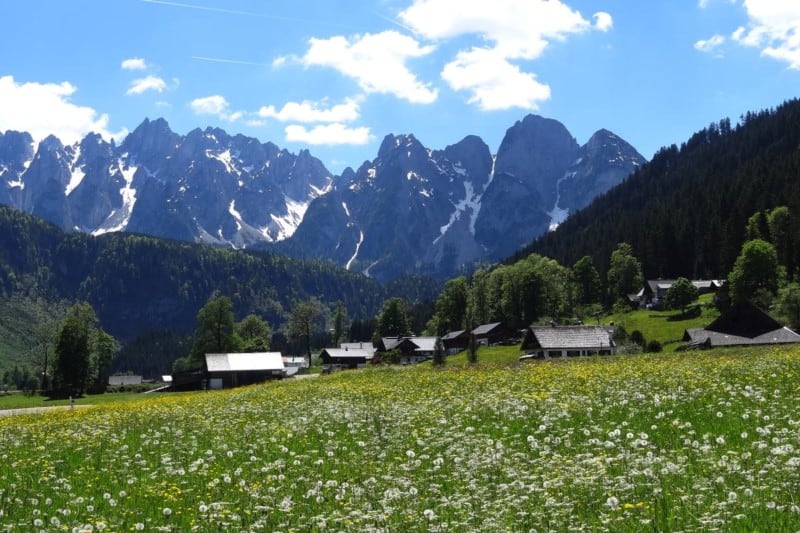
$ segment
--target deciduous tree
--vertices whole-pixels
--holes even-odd
[[[611,300],[614,301],[621,298],[626,298],[629,294],[633,294],[639,291],[642,287],[643,283],[643,279],[641,263],[634,255],[632,247],[627,243],[619,243],[617,247],[612,254],[610,260],[610,266],[607,275],[608,284]]]
[[[745,243],[728,277],[730,298],[733,302],[737,302],[753,298],[760,291],[767,291],[774,295],[783,276],[782,269],[779,264],[774,246],[766,241],[759,239],[755,239]]]
[[[241,345],[241,341],[235,333],[231,299],[226,296],[221,296],[212,299],[201,308],[197,315],[198,326],[195,332],[189,360],[190,366],[195,367],[202,365],[203,359],[206,353],[224,353],[237,351]]]
[[[87,302],[78,302],[69,308],[59,330],[55,350],[55,357],[54,388],[61,392],[80,395],[85,391],[89,374],[91,358],[91,344],[93,332],[97,329],[98,322],[94,309]]]
[[[679,277],[668,290],[665,297],[665,303],[668,308],[673,309],[681,309],[684,315],[688,306],[698,298],[698,290],[691,281],[684,277]]]
[[[250,314],[241,321],[236,324],[235,329],[236,333],[241,341],[241,349],[246,352],[261,352],[269,350],[271,342],[272,332],[268,323],[260,317],[254,314]]]
[[[408,310],[405,300],[399,297],[392,297],[385,301],[379,314],[377,321],[377,332],[379,336],[385,337],[411,334],[410,330]]]
[[[291,339],[302,340],[305,345],[309,366],[311,365],[311,337],[316,325],[320,312],[318,303],[313,300],[306,300],[295,304],[293,308],[287,324],[287,336]]]
[[[600,302],[602,292],[601,278],[595,266],[592,257],[587,255],[578,260],[571,269],[572,279],[576,289],[576,295],[577,303],[584,306]]]

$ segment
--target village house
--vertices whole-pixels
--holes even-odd
[[[616,346],[613,340],[613,328],[602,326],[530,326],[526,332],[520,348],[527,353],[520,360],[539,358],[584,356],[589,355],[613,355],[616,351]]]
[[[667,293],[677,279],[653,279],[646,281],[643,288],[636,294],[628,296],[634,307],[652,307],[662,305]],[[717,292],[724,284],[725,280],[690,280],[698,291],[698,295]]]
[[[352,349],[365,350],[369,352],[374,354],[376,349],[372,342],[348,342],[344,343],[340,343],[339,348],[344,349]]]
[[[351,369],[363,368],[373,360],[374,352],[370,349],[350,348],[349,345],[343,348],[326,348],[322,350],[320,357],[324,366],[328,369],[335,367]]]
[[[501,322],[480,325],[471,331],[475,337],[476,341],[479,345],[490,346],[500,344],[515,344],[519,342],[520,334],[517,330],[512,329]]]
[[[734,305],[705,328],[690,328],[685,331],[683,340],[689,342],[682,349],[705,348],[712,348],[722,346],[739,346],[781,344],[800,343],[800,335],[788,328],[783,326],[769,315],[755,305],[749,302],[741,302]]]
[[[230,388],[258,383],[272,379],[280,379],[286,375],[286,369],[280,352],[256,352],[254,353],[228,353],[206,354],[204,364],[205,378],[207,382],[207,388],[212,389]]]
[[[463,330],[452,331],[443,336],[442,339],[443,346],[447,355],[452,355],[464,350],[468,347],[470,336],[470,332]]]
[[[376,349],[377,353],[384,354],[395,351],[399,352],[399,357],[397,361],[400,364],[414,364],[432,359],[438,344],[444,351],[440,337],[433,337],[400,336],[396,337],[382,337]]]

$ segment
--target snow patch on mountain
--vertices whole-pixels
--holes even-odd
[[[206,157],[218,160],[222,163],[229,174],[234,174],[238,176],[242,174],[242,171],[235,166],[234,162],[234,157],[238,157],[238,154],[232,154],[229,148],[220,153],[214,153],[214,151],[210,149],[206,149],[205,152]]]
[[[326,183],[323,187],[317,187],[312,184],[309,184],[309,188],[311,189],[311,198],[316,198],[325,195],[333,189],[333,182],[332,178],[328,175]]]
[[[470,223],[470,234],[475,235],[476,222],[482,206],[481,201],[484,192],[487,190],[494,179],[495,173],[496,155],[492,155],[492,164],[486,185],[484,186],[483,191],[474,201],[474,206],[471,214]]]
[[[123,164],[120,160],[118,170],[120,174],[122,174],[125,184],[119,191],[122,199],[122,207],[118,210],[113,210],[102,224],[94,231],[90,233],[96,236],[111,232],[123,231],[127,228],[136,200],[136,190],[132,185],[138,166]]]
[[[440,235],[434,239],[433,244],[436,244],[447,232],[451,228],[453,224],[459,220],[462,214],[470,210],[473,219],[475,214],[480,207],[480,195],[476,195],[473,189],[473,184],[470,182],[464,182],[465,194],[465,198],[457,203],[453,204],[455,208],[451,214],[448,223],[440,227]],[[474,220],[471,221],[471,230],[474,235]]]
[[[554,231],[567,217],[569,213],[569,209],[559,207],[561,187],[562,182],[575,176],[576,172],[572,171],[573,172],[568,172],[557,181],[556,188],[556,199],[553,208],[549,211],[547,213],[551,220],[547,231]]]
[[[292,236],[303,219],[306,211],[310,202],[301,202],[294,200],[287,196],[285,202],[287,209],[287,214],[282,216],[278,216],[274,214],[270,215],[273,223],[270,226],[276,229],[268,233],[261,232],[272,241],[270,242],[276,242],[284,240]]]
[[[80,144],[76,145],[73,159],[70,165],[71,171],[71,175],[70,180],[65,189],[65,195],[69,196],[72,191],[81,183],[85,176],[85,173],[83,169],[83,165],[76,165],[81,153]]]
[[[350,270],[352,264],[356,259],[358,255],[360,247],[363,242],[364,238],[364,234],[362,230],[359,230],[359,239],[356,245],[354,254],[350,258],[345,265],[345,270]]]
[[[243,220],[241,214],[236,210],[235,205],[235,200],[231,200],[228,211],[233,217],[237,227],[237,231],[241,230],[243,226]]]

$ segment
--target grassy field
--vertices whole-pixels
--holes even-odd
[[[14,392],[16,393],[0,394],[0,410],[69,405],[70,399],[50,400],[43,396],[35,395],[30,395]],[[81,405],[95,405],[109,403],[127,402],[147,399],[148,396],[139,393],[127,392],[122,393],[114,393],[95,395],[89,395],[75,399],[73,403]]]
[[[682,339],[685,330],[689,328],[704,327],[708,325],[720,315],[717,309],[710,305],[713,295],[709,294],[702,296],[698,301],[701,307],[701,313],[696,316],[685,316],[679,311],[640,310],[606,316],[602,323],[607,324],[612,323],[624,327],[628,334],[636,330],[641,331],[645,337],[646,341],[656,340],[660,343],[665,351],[673,351],[684,343]]]
[[[322,531],[676,531],[797,531],[800,527],[800,418],[796,410],[800,389],[800,350],[758,350],[581,358],[514,364],[503,363],[504,352],[481,351],[478,368],[460,364],[456,357],[442,370],[427,365],[344,371],[313,379],[284,381],[239,390],[156,396],[133,402],[108,403],[81,410],[0,418],[0,531]]]

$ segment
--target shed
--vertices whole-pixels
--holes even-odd
[[[271,379],[282,378],[285,374],[285,368],[281,352],[254,352],[252,353],[213,353],[205,355],[205,370],[208,381],[208,388],[213,389],[227,388],[259,383]]]
[[[530,326],[527,330],[521,346],[521,349],[536,357],[542,358],[547,357],[598,355],[613,355],[616,351],[616,346],[613,340],[613,328],[600,326]]]

